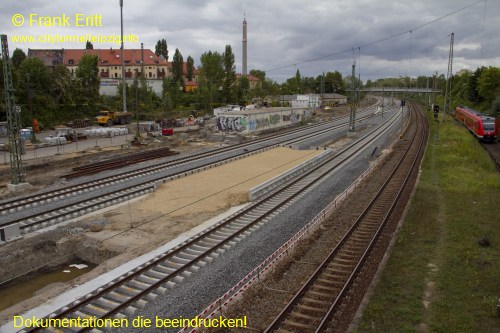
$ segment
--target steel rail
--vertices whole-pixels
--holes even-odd
[[[293,310],[305,294],[309,291],[316,281],[320,280],[320,276],[329,264],[333,262],[339,252],[345,248],[347,243],[351,238],[355,231],[360,230],[361,224],[365,218],[387,187],[395,175],[404,158],[410,149],[408,148],[392,171],[390,175],[365,209],[324,261],[315,271],[308,280],[296,294],[265,331],[267,333],[278,330],[285,321],[289,327],[297,327],[299,331],[311,329],[311,326],[300,322],[301,319],[304,323],[317,317],[310,315],[301,315],[300,312],[293,312]],[[418,151],[413,160],[410,172],[406,176],[403,184],[396,194],[393,201],[387,212],[382,218],[383,222],[379,224],[377,230],[362,255],[347,281],[339,291],[343,294],[348,287],[359,268],[366,257],[375,240],[378,236],[393,209],[395,203],[399,197],[401,192],[401,188],[406,184],[409,175],[413,169],[422,148],[422,141],[419,146]],[[320,324],[324,325],[332,311],[327,311],[328,316],[325,314]],[[350,252],[354,252],[359,251],[355,245],[350,245]],[[291,315],[298,318],[295,322],[286,319]],[[412,140],[416,137],[417,131],[415,131]],[[337,299],[341,299],[341,295],[337,294]],[[368,223],[367,229],[373,228]],[[327,277],[321,283],[326,283]],[[348,271],[348,267],[344,270]],[[337,300],[335,304],[339,304]]]
[[[172,250],[167,252],[135,270],[128,273],[105,287],[99,289],[96,294],[84,296],[82,300],[64,308],[60,311],[50,315],[51,318],[58,318],[69,316],[88,304],[92,300],[101,299],[100,306],[104,303],[101,298],[115,290],[128,281],[144,274],[163,262],[182,253],[191,253],[189,262],[179,264],[176,270],[171,272],[163,279],[158,280],[147,287],[141,288],[140,292],[130,297],[124,302],[106,310],[102,317],[108,317],[120,312],[125,308],[145,297],[145,294],[153,292],[168,280],[176,277],[211,254],[225,248],[238,241],[237,238],[248,232],[264,219],[294,199],[323,178],[341,163],[345,162],[348,157],[342,157],[342,161],[337,161],[334,166],[328,166],[318,175],[314,177],[313,181],[307,179],[306,184],[298,184],[309,176],[304,175],[285,187],[279,189],[260,200],[244,211],[239,212],[226,221],[214,226],[199,234]],[[254,220],[246,224],[241,221],[251,215],[256,215],[255,211],[261,206],[266,205],[279,195],[283,195],[286,199],[273,204],[273,209],[265,209],[262,213],[258,213]],[[391,124],[383,124],[369,133],[365,140],[372,140],[374,135],[380,135],[398,120],[395,116]],[[240,225],[239,229],[226,237],[220,238],[229,231],[222,231],[230,223],[234,223],[238,218],[241,220],[235,223]],[[351,156],[367,145],[361,138],[353,145],[357,146],[356,151],[350,153]],[[216,245],[207,247],[208,239],[216,233]],[[349,149],[345,148],[331,160],[333,160],[346,153]],[[328,164],[326,162],[309,172],[311,173]],[[298,188],[294,190],[289,189],[294,186]]]

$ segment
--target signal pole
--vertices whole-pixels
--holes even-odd
[[[355,85],[355,60],[352,65],[352,81],[351,79],[352,98],[350,106],[350,110],[349,129],[348,133],[354,133],[355,131],[355,120],[356,106],[357,98],[356,100]]]
[[[9,65],[9,55],[7,35],[1,35],[1,48],[3,65],[4,81],[4,90],[6,105],[7,121],[11,170],[11,182],[8,186],[9,190],[14,191],[22,184],[26,184],[24,177],[25,176],[22,163],[22,150],[20,134],[21,125],[20,124],[20,117],[21,107],[15,105],[15,100],[11,69]]]

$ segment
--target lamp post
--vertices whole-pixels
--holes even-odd
[[[27,95],[29,104],[31,123],[31,139],[30,139],[32,143],[36,142],[36,139],[34,131],[33,122],[34,116],[32,106],[31,92],[30,85],[30,74],[28,73],[26,73],[27,87]]]

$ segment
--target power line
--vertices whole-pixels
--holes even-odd
[[[360,49],[386,41],[412,32],[427,26],[462,11],[474,6],[478,4],[487,1],[485,0],[480,0],[461,8],[442,16],[423,24],[405,31],[373,41],[356,47]],[[304,64],[318,61],[323,59],[328,58],[334,57],[341,54],[353,51],[355,47],[347,49],[316,58],[311,59],[289,65],[284,66],[276,68],[265,70],[265,72],[272,72]]]
[[[483,22],[483,28],[481,40],[481,52],[480,57],[481,61],[480,65],[482,66],[483,59],[483,55],[484,37],[486,25],[486,16],[487,4],[486,0],[484,0],[484,5]]]

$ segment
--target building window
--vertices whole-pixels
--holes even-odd
[[[73,65],[74,64],[74,60],[73,59],[69,59],[68,62],[69,65]]]
[[[151,78],[152,77],[152,73],[150,71],[149,73],[149,77]]]
[[[116,79],[118,76],[118,74],[117,73],[114,74],[115,76]]]

